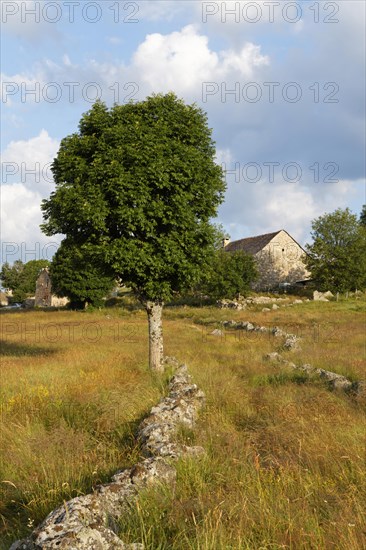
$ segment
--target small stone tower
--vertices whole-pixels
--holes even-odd
[[[51,281],[49,273],[48,268],[43,268],[40,272],[36,282],[35,303],[35,307],[50,307],[52,303],[52,294]]]

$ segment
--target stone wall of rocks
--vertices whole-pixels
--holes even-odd
[[[93,493],[74,498],[50,513],[41,525],[35,529],[29,538],[14,543],[9,550],[63,549],[74,550],[110,550],[114,549],[135,550],[143,550],[143,544],[126,544],[118,537],[118,523],[123,521],[123,515],[129,506],[133,505],[140,489],[156,483],[173,483],[176,476],[174,461],[184,455],[198,455],[204,453],[203,447],[191,447],[176,443],[175,438],[179,426],[183,425],[192,428],[205,399],[203,392],[193,383],[185,365],[179,365],[175,359],[168,357],[166,362],[174,367],[175,373],[169,384],[169,393],[157,406],[153,407],[149,415],[140,425],[137,436],[141,444],[143,459],[131,468],[116,473],[110,483],[96,487]]]
[[[337,390],[341,390],[363,398],[366,397],[366,382],[363,380],[353,382],[345,377],[334,372],[313,367],[309,364],[305,364],[297,365],[293,362],[287,360],[278,352],[273,352],[264,356],[265,360],[270,360],[288,367],[294,369],[302,371],[308,374],[314,374],[327,381],[330,387]],[[301,337],[294,334],[288,333],[276,326],[271,328],[253,324],[247,321],[232,321],[222,321],[221,324],[225,328],[270,334],[277,338],[282,338],[282,344],[278,347],[284,351],[300,350]],[[224,337],[224,332],[219,329],[214,329],[210,335]]]
[[[318,368],[316,368],[309,364],[301,364],[297,365],[293,362],[287,360],[277,352],[272,352],[265,356],[266,359],[281,364],[290,368],[304,372],[308,374],[314,374],[327,381],[331,388],[344,391],[349,393],[353,393],[366,398],[366,383],[363,381],[357,381],[353,382],[347,378],[334,372]]]

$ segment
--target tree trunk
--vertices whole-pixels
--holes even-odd
[[[158,372],[164,372],[163,357],[163,345],[162,322],[162,315],[163,303],[159,301],[146,301],[146,309],[148,317],[149,333],[149,365],[151,370]]]

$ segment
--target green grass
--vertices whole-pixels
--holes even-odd
[[[179,460],[176,487],[156,487],[143,492],[120,526],[122,539],[128,542],[144,541],[149,549],[329,549],[366,549],[366,532],[363,514],[366,508],[365,443],[365,400],[330,391],[322,380],[262,360],[264,354],[279,349],[282,341],[265,335],[226,330],[223,338],[210,335],[215,323],[231,319],[287,328],[301,327],[301,351],[283,353],[289,359],[336,371],[355,379],[364,379],[364,300],[324,303],[311,302],[269,312],[219,310],[215,308],[170,307],[164,313],[165,353],[186,362],[196,382],[206,392],[207,404],[194,431],[181,429],[179,436],[185,442],[203,445],[208,453],[197,460]],[[147,325],[144,312],[111,309],[91,312],[23,312],[1,315],[5,355],[2,362],[1,473],[1,549],[7,548],[14,539],[27,533],[55,506],[107,479],[115,470],[129,466],[140,458],[133,436],[137,424],[165,390],[165,382],[150,375],[147,366]],[[329,342],[329,325],[338,337]],[[69,335],[70,323],[74,323],[73,339]],[[27,322],[28,332],[22,331],[21,322]]]

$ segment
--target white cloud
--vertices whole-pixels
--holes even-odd
[[[26,102],[36,104],[42,102],[49,103],[83,101],[89,109],[94,98],[98,97],[109,104],[126,101],[134,91],[130,83],[136,83],[135,89],[139,89],[139,96],[133,99],[140,99],[152,92],[165,92],[173,90],[179,95],[200,95],[204,82],[211,82],[251,78],[263,67],[269,65],[269,57],[261,53],[260,46],[247,42],[234,49],[214,51],[210,49],[208,37],[200,33],[194,25],[189,25],[180,30],[165,35],[160,33],[149,34],[137,48],[129,64],[104,62],[93,59],[82,65],[73,62],[67,54],[63,55],[61,64],[49,59],[35,65],[33,70],[9,76],[4,74],[2,79],[10,84],[5,101],[8,105],[20,100],[26,92]],[[17,91],[13,93],[12,86],[17,86]],[[53,97],[59,97],[58,101],[53,102]]]
[[[167,35],[156,33],[148,35],[143,43],[138,47],[133,59],[133,65],[137,70],[140,78],[155,91],[164,91],[173,90],[180,94],[200,90],[203,82],[226,78],[229,74],[234,74],[238,77],[252,77],[255,68],[269,64],[269,58],[260,54],[260,47],[247,42],[239,51],[229,50],[222,50],[217,53],[209,49],[208,42],[208,37],[199,33],[194,25],[188,25],[181,30]]]
[[[48,132],[43,129],[39,135],[28,140],[11,141],[2,153],[2,182],[7,183],[16,181],[22,183],[25,187],[42,192],[45,197],[54,187],[50,165],[59,149],[59,141],[49,136]]]
[[[27,188],[24,184],[17,183],[10,185],[3,185],[1,189],[2,228],[2,238],[3,242],[11,241],[18,242],[27,241],[31,237],[32,241],[36,236],[40,237],[40,232],[36,229],[41,221],[41,214],[40,210],[41,194],[37,191],[33,191]],[[30,234],[30,228],[32,228],[32,232]]]
[[[13,99],[16,98],[23,103],[28,102],[30,97],[32,97],[32,101],[34,101],[41,97],[41,88],[46,79],[44,70],[38,64],[34,68],[33,73],[29,72],[25,73],[18,73],[11,75],[1,73],[1,81],[2,83],[0,93],[0,101],[8,107],[12,107],[14,103]],[[35,94],[27,93],[27,91],[35,91]]]
[[[9,185],[3,185],[1,189],[1,219],[2,251],[0,262],[6,262],[13,263],[16,259],[20,259],[25,262],[30,260],[39,259],[50,259],[56,250],[60,242],[60,237],[55,237],[49,238],[42,234],[39,226],[42,221],[42,217],[40,209],[41,195],[39,192],[30,190],[20,183]]]
[[[2,253],[2,261],[13,261],[19,258],[26,262],[32,259],[49,259],[56,250],[56,243],[61,242],[59,238],[49,238],[42,234],[39,226],[42,222],[41,203],[42,199],[48,197],[54,186],[49,164],[56,155],[59,145],[59,141],[50,137],[46,130],[42,130],[39,135],[28,140],[11,141],[2,153],[1,219]]]

